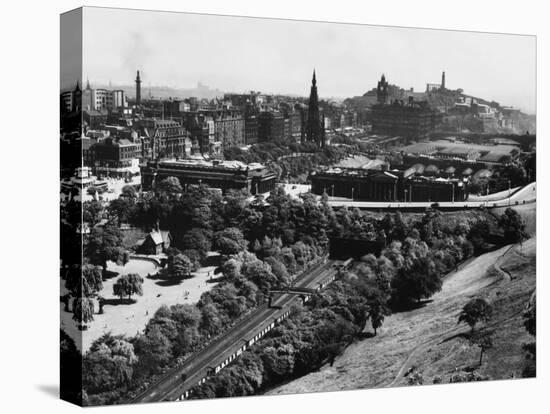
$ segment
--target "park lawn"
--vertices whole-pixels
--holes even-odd
[[[106,333],[110,332],[116,335],[121,334],[129,336],[133,336],[141,332],[157,310],[163,305],[170,306],[176,304],[195,304],[204,292],[210,290],[216,283],[209,282],[209,273],[213,273],[215,266],[204,267],[193,273],[193,277],[185,280],[178,284],[168,284],[161,280],[146,277],[149,274],[153,275],[158,271],[152,262],[142,260],[132,259],[124,266],[119,266],[113,263],[108,263],[108,270],[119,274],[138,273],[144,278],[143,289],[143,296],[135,296],[136,303],[126,303],[113,295],[113,285],[116,281],[118,276],[103,281],[103,290],[98,294],[105,298],[107,303],[104,307],[104,314],[94,314],[94,319],[86,331],[79,331],[76,324],[72,319],[72,313],[63,311],[65,306],[61,303],[61,328],[74,339],[78,348],[86,352],[94,341]],[[62,281],[61,294],[65,293],[64,281]],[[77,339],[82,333],[82,343]],[[184,295],[187,290],[189,292],[188,296]]]

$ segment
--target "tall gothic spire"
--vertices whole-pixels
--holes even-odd
[[[324,124],[319,112],[318,95],[316,81],[316,74],[314,69],[313,73],[312,82],[308,106],[308,110],[305,131],[305,137],[307,141],[311,141],[317,143],[320,147],[324,146]]]

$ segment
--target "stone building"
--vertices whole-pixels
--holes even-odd
[[[266,111],[260,113],[258,117],[258,142],[266,142],[280,140],[284,139],[284,116],[281,112]]]
[[[151,160],[161,158],[181,158],[190,155],[192,143],[188,131],[177,122],[173,120],[162,120],[150,118],[140,120],[139,127],[141,135],[146,139],[142,149],[142,158]]]
[[[447,178],[431,176],[418,175],[415,167],[404,170],[395,169],[390,171],[380,170],[350,169],[336,169],[313,173],[310,177],[312,184],[312,192],[319,195],[326,194],[331,197],[343,197],[353,200],[384,202],[427,202],[460,201],[467,199],[467,183],[460,178]]]
[[[400,136],[416,140],[429,138],[441,121],[443,116],[429,107],[428,103],[424,101],[418,102],[410,95],[406,102],[402,100],[395,100],[389,104],[388,99],[388,83],[383,75],[377,86],[377,104],[372,106],[372,130],[373,134]]]
[[[142,184],[144,191],[151,190],[156,182],[171,176],[178,178],[182,186],[204,184],[210,187],[219,189],[224,192],[230,189],[247,189],[251,194],[264,193],[274,190],[278,175],[259,164],[246,164],[236,161],[225,161],[215,160],[211,161],[186,159],[179,160],[150,161],[141,166]]]

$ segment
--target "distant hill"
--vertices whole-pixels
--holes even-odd
[[[213,99],[217,97],[223,97],[224,93],[223,91],[215,88],[214,89],[204,84],[199,83],[195,88],[175,88],[167,86],[142,86],[142,97],[145,98],[160,98],[164,99],[171,98],[184,98],[195,97],[201,99]],[[96,85],[92,85],[93,88],[116,89],[122,89],[129,98],[135,98],[135,85],[108,85],[98,84]]]

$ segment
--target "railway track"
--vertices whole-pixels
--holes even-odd
[[[199,385],[209,376],[217,372],[238,357],[243,351],[289,315],[292,302],[301,300],[295,293],[277,293],[272,298],[271,307],[263,304],[228,330],[213,340],[202,349],[193,354],[180,365],[166,372],[151,385],[131,399],[128,403],[166,401],[171,401],[180,399],[193,388]],[[334,276],[336,270],[333,266],[334,262],[323,259],[296,279],[291,287],[302,289],[314,289]]]

